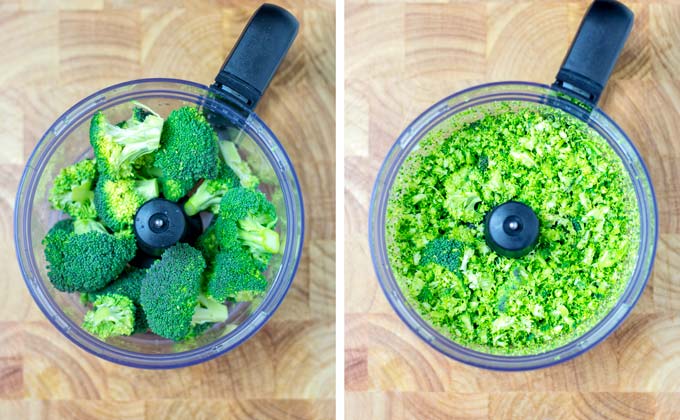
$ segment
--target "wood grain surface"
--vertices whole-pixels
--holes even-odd
[[[16,190],[25,160],[42,134],[62,112],[86,95],[115,83],[142,77],[176,77],[209,84],[259,1],[168,1],[82,0],[78,1],[2,0],[0,10],[0,194],[0,419],[50,418],[55,419],[326,419],[334,417],[335,381],[335,226],[335,166],[335,9],[333,0],[275,1],[293,12],[301,22],[299,36],[257,110],[259,115],[273,129],[291,157],[301,182],[307,213],[307,231],[304,252],[298,274],[286,299],[268,324],[246,343],[230,353],[202,365],[170,371],[144,371],[111,364],[86,353],[64,338],[43,316],[26,290],[14,253],[12,214]]]
[[[515,373],[503,373],[478,369],[450,360],[425,344],[402,323],[386,301],[373,274],[367,239],[367,216],[371,189],[382,160],[402,129],[430,104],[460,89],[489,81],[522,80],[551,83],[589,1],[441,1],[423,2],[350,0],[346,8],[346,94],[345,185],[346,399],[348,419],[392,418],[397,419],[513,418],[680,419],[680,218],[680,60],[680,3],[672,1],[627,2],[636,14],[635,26],[601,104],[632,138],[648,164],[657,194],[660,222],[659,246],[653,276],[632,314],[611,337],[584,355],[563,364],[543,370]]]

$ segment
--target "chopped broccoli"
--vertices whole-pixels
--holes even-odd
[[[112,179],[122,179],[134,177],[133,162],[138,158],[154,151],[159,148],[161,133],[163,126],[163,119],[157,115],[153,114],[147,115],[144,121],[137,121],[134,116],[126,121],[124,129],[108,122],[106,116],[99,110],[93,116],[90,127],[90,141],[93,148],[99,174]]]
[[[97,183],[94,202],[99,216],[105,225],[115,231],[128,229],[132,226],[136,212],[145,202],[159,196],[158,182],[154,179],[131,180],[133,179],[119,180],[114,180],[103,178]]]
[[[432,263],[437,264],[445,268],[454,273],[459,271],[461,267],[461,263],[462,251],[464,250],[463,245],[460,241],[443,237],[439,237],[429,242],[423,250],[420,262],[422,266]]]
[[[96,167],[94,160],[83,160],[75,164],[61,169],[54,181],[54,185],[50,192],[49,200],[53,208],[64,212],[78,219],[93,219],[97,216],[93,200],[94,194],[92,190],[96,181],[97,174]]]
[[[214,213],[219,213],[219,205],[224,195],[228,190],[239,186],[239,180],[231,169],[226,164],[221,163],[220,173],[217,179],[212,180],[207,179],[202,182],[187,201],[184,206],[185,213],[189,216],[193,216],[201,211],[208,209]]]
[[[85,330],[101,339],[106,339],[113,336],[129,335],[133,333],[135,321],[135,308],[131,299],[125,296],[116,294],[99,295],[94,301],[93,308],[85,314],[84,320],[82,326]]]
[[[178,243],[164,252],[160,260],[156,261],[148,270],[141,286],[140,301],[146,315],[149,328],[158,335],[174,340],[181,340],[189,334],[192,324],[192,319],[197,306],[203,272],[207,266],[205,260],[199,251],[184,243]]]
[[[603,137],[585,123],[561,110],[543,105],[518,102],[495,102],[469,109],[441,124],[441,129],[431,131],[401,165],[387,204],[385,229],[390,266],[406,298],[428,323],[459,344],[484,352],[514,356],[546,352],[574,341],[604,317],[620,298],[635,267],[640,228],[638,211],[633,184],[620,158]],[[541,223],[539,242],[530,254],[518,259],[505,257],[489,249],[480,223],[492,208],[510,200],[520,201],[532,207]]]
[[[254,189],[258,186],[260,181],[256,175],[255,176],[247,163],[243,161],[234,143],[230,141],[223,140],[219,142],[220,151],[225,162],[233,171],[238,177],[242,187]]]
[[[56,223],[43,240],[45,247],[45,257],[47,262],[48,276],[57,290],[68,292],[78,291],[83,292],[91,292],[102,288],[118,277],[130,260],[134,257],[136,250],[136,244],[133,234],[128,231],[111,234],[102,232],[103,228],[98,222],[91,222],[79,231],[74,229],[74,223],[69,220]]]
[[[154,167],[161,171],[160,182],[163,195],[168,200],[177,201],[188,193],[200,179],[213,179],[217,177],[219,160],[216,134],[203,115],[194,107],[187,106],[172,111],[164,124],[161,139],[161,147],[155,154]]]
[[[266,267],[272,254],[279,252],[280,244],[278,233],[273,229],[277,223],[276,211],[272,203],[267,200],[265,195],[258,191],[244,188],[236,188],[228,191],[224,196],[220,204],[220,211],[216,223],[216,233],[220,246],[224,249],[228,249],[240,244],[247,246],[253,255],[260,263],[261,267]]]
[[[241,247],[236,247],[219,252],[215,258],[214,265],[211,269],[208,275],[207,290],[207,294],[217,300],[222,301],[228,298],[239,301],[250,300],[265,291],[268,283],[250,254],[246,250]]]

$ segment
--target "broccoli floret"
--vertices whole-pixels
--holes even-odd
[[[229,298],[240,301],[239,294],[244,293],[251,295],[253,297],[264,292],[267,286],[267,281],[256,264],[252,257],[246,250],[241,247],[237,247],[222,251],[217,255],[210,273],[208,275],[207,290],[207,294],[217,300],[222,301]]]
[[[213,223],[197,238],[195,245],[197,249],[201,252],[207,262],[212,262],[215,258],[218,252],[219,252],[219,248],[216,234],[215,223]]]
[[[94,160],[87,159],[62,169],[54,180],[54,184],[49,196],[49,201],[53,208],[64,212],[78,219],[93,219],[97,216],[93,200],[94,195],[93,188],[96,181],[97,172]]]
[[[205,260],[199,251],[184,243],[178,243],[164,252],[160,260],[156,261],[147,271],[146,275],[142,281],[140,299],[150,330],[159,335],[174,340],[181,340],[189,334],[192,324],[192,318],[197,306],[202,276],[206,266]]]
[[[192,317],[192,325],[198,325],[206,323],[217,323],[226,321],[229,315],[228,309],[226,305],[204,294],[199,294],[198,299],[198,303],[195,309],[195,311]]]
[[[460,269],[464,247],[460,241],[443,237],[439,237],[429,242],[425,247],[422,252],[420,263],[423,266],[432,263],[438,264],[452,272],[458,272]]]
[[[142,121],[137,121],[134,116],[126,121],[123,128],[109,123],[102,112],[98,111],[93,116],[90,127],[90,141],[93,148],[97,165],[100,175],[106,176],[112,179],[122,179],[134,177],[133,162],[140,157],[155,151],[159,147],[163,121],[158,115],[150,114]]]
[[[175,110],[170,113],[163,127],[161,139],[161,147],[155,154],[154,167],[161,171],[160,182],[163,195],[168,200],[177,201],[188,193],[200,179],[215,179],[218,174],[218,167],[219,159],[218,155],[217,136],[211,126],[202,114],[194,107],[187,106]]]
[[[200,184],[196,190],[187,201],[184,206],[185,214],[192,216],[206,209],[216,214],[219,212],[219,205],[224,195],[229,189],[240,186],[238,178],[230,168],[225,164],[221,162],[221,167],[219,175],[217,179],[211,180],[206,179]]]
[[[138,304],[140,300],[141,283],[146,274],[146,270],[139,268],[132,268],[127,270],[117,279],[102,289],[88,294],[91,301],[100,295],[109,294],[117,294],[125,296],[131,299],[133,303]]]
[[[254,189],[258,186],[260,181],[256,175],[254,175],[249,165],[244,161],[242,159],[234,143],[233,142],[224,140],[219,142],[220,151],[223,158],[226,163],[238,177],[242,187]]]
[[[102,288],[118,277],[130,260],[134,257],[136,250],[136,243],[132,232],[126,231],[114,234],[108,234],[99,222],[76,223],[68,220],[56,223],[43,240],[47,264],[48,276],[56,289],[66,292],[91,292]]]
[[[216,235],[221,249],[231,249],[239,244],[248,247],[254,258],[259,262],[260,268],[265,269],[272,254],[279,252],[280,244],[279,235],[274,229],[277,221],[276,210],[272,203],[267,200],[265,195],[258,191],[244,188],[236,188],[228,191],[224,196],[220,204],[220,209],[216,225]]]
[[[97,211],[104,224],[113,230],[118,231],[128,229],[132,226],[136,212],[147,201],[159,196],[158,182],[154,179],[134,180],[113,180],[106,178],[102,178],[98,183],[95,190],[95,196],[94,200]]]
[[[148,328],[146,317],[140,304],[140,299],[141,283],[146,274],[146,269],[132,268],[125,272],[115,281],[99,291],[81,294],[81,300],[83,304],[94,301],[98,296],[108,294],[116,294],[126,296],[132,300],[135,305],[135,322],[134,333],[145,332]]]
[[[98,296],[93,303],[93,308],[85,314],[84,320],[82,326],[85,330],[101,339],[106,339],[113,336],[129,335],[133,333],[135,321],[135,307],[131,299],[125,296],[116,294],[107,294]]]

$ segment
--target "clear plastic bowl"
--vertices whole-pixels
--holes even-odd
[[[372,195],[369,217],[369,242],[376,274],[387,299],[397,313],[410,329],[428,344],[449,357],[474,366],[499,370],[525,370],[546,367],[576,357],[602,341],[622,323],[641,295],[651,272],[658,236],[658,218],[656,200],[648,172],[639,154],[625,133],[606,115],[599,109],[589,110],[580,106],[570,98],[558,93],[545,85],[521,82],[505,82],[477,86],[445,98],[427,110],[406,128],[390,150],[379,171]],[[392,272],[387,254],[385,222],[387,205],[395,178],[408,155],[430,131],[442,129],[451,118],[467,110],[466,119],[478,109],[493,110],[493,102],[519,101],[531,104],[543,104],[561,109],[585,122],[605,138],[621,159],[630,176],[637,199],[640,221],[640,242],[634,271],[618,301],[604,317],[588,331],[567,344],[550,351],[537,354],[517,356],[496,355],[472,350],[449,339],[422,318],[404,296]]]
[[[20,267],[29,291],[42,311],[61,333],[87,351],[109,361],[135,367],[160,369],[181,367],[203,362],[227,352],[244,342],[263,326],[283,300],[292,282],[300,260],[304,231],[303,203],[299,184],[290,160],[274,135],[254,113],[245,118],[224,104],[210,97],[208,87],[199,84],[176,79],[142,79],[111,86],[84,99],[55,121],[39,142],[28,161],[19,185],[14,214],[15,242]],[[269,281],[268,291],[259,304],[241,303],[230,306],[230,316],[226,322],[216,325],[194,341],[180,344],[151,334],[112,338],[103,342],[80,328],[86,309],[80,302],[77,294],[58,292],[51,284],[47,276],[42,239],[55,222],[65,216],[51,209],[48,202],[48,194],[54,179],[60,169],[92,154],[89,142],[89,123],[94,112],[102,109],[111,122],[127,119],[133,106],[131,100],[136,100],[150,107],[164,117],[173,109],[186,105],[199,105],[224,118],[236,127],[228,133],[232,140],[238,141],[241,154],[254,168],[262,181],[260,188],[276,206],[279,217],[278,229],[284,252],[273,257],[266,275]]]

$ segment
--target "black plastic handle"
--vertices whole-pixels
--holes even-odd
[[[631,30],[634,18],[633,13],[623,4],[615,0],[596,0],[591,5],[584,17],[573,41],[558,73],[553,87],[569,94],[575,96],[591,105],[596,105],[604,89]]]
[[[299,24],[296,18],[286,10],[278,6],[270,4],[263,4],[253,15],[244,29],[216,77],[215,82],[211,87],[218,90],[244,109],[252,111],[256,106],[297,35]]]

